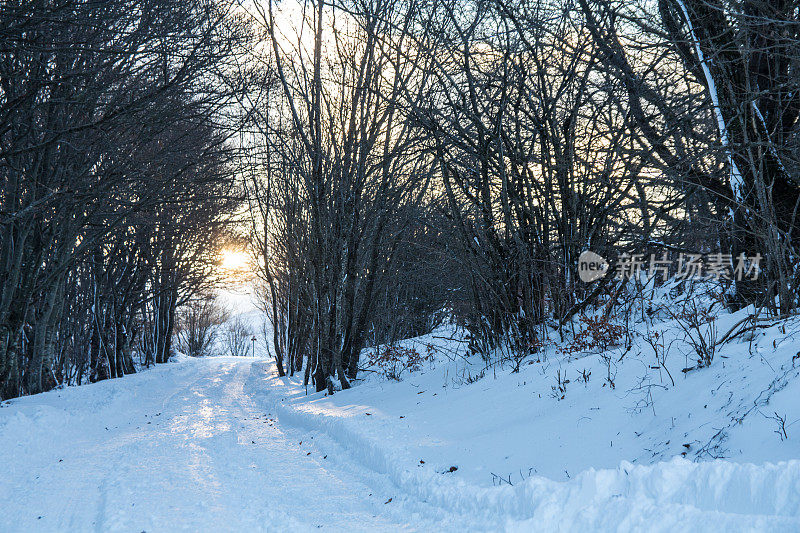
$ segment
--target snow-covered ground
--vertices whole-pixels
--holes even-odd
[[[469,356],[456,331],[448,329],[400,344],[430,358],[395,382],[372,366],[353,389],[333,394],[307,392],[298,377],[278,378],[271,361],[260,358],[186,358],[125,378],[13,400],[0,407],[0,531],[107,530],[134,531],[200,530],[267,531],[345,530],[616,531],[800,531],[800,342],[800,319],[761,322],[754,331],[720,342],[747,314],[720,314],[713,323],[719,344],[711,367],[681,372],[693,363],[685,331],[657,306],[632,324],[636,334],[630,350],[618,346],[604,353],[563,353],[564,342],[554,343],[526,360],[515,373],[509,364],[488,366],[478,355]],[[660,363],[645,337],[658,331]]]
[[[676,387],[641,389],[642,374],[654,379],[643,361],[618,368],[614,391],[601,382],[605,367],[593,357],[524,366],[518,374],[503,370],[468,384],[464,377],[477,373],[462,370],[475,362],[467,359],[409,374],[400,384],[375,378],[334,396],[306,395],[298,383],[275,377],[270,363],[256,363],[249,391],[266,399],[283,390],[273,410],[282,422],[307,430],[324,452],[329,445],[347,447],[349,457],[388,477],[406,497],[424,500],[450,510],[476,517],[496,530],[598,530],[699,531],[800,530],[800,433],[798,395],[800,388],[790,352],[780,350],[770,354],[733,354],[712,368],[677,375]],[[558,370],[570,380],[563,400],[551,393]],[[787,417],[788,440],[777,437],[773,411]],[[584,370],[591,373],[588,384],[577,378]],[[417,344],[434,344],[437,339],[421,338]]]
[[[297,378],[277,378],[269,362],[256,364],[250,392],[281,399],[274,408],[280,420],[315,434],[317,445],[330,442],[346,447],[355,460],[388,477],[405,495],[480,518],[497,529],[614,530],[800,530],[800,341],[800,319],[757,322],[758,328],[749,330],[748,309],[730,315],[697,294],[690,302],[716,319],[687,334],[676,319],[684,310],[669,292],[675,287],[663,287],[630,319],[634,338],[630,350],[623,345],[601,353],[563,353],[570,336],[560,343],[554,331],[552,344],[523,362],[519,372],[512,372],[512,365],[488,365],[477,356],[468,356],[466,346],[451,329],[398,344],[432,358],[417,372],[404,372],[399,383],[375,372],[363,372],[356,388],[331,395],[306,393]],[[711,367],[682,372],[697,363],[688,334],[718,343]],[[646,338],[655,340],[657,355]]]

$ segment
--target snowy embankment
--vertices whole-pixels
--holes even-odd
[[[658,365],[652,348],[638,337],[630,350],[617,349],[603,354],[562,354],[555,345],[545,351],[546,361],[523,364],[519,373],[511,373],[509,366],[486,369],[478,356],[467,357],[457,341],[443,339],[443,332],[403,343],[433,357],[419,372],[407,372],[399,383],[365,371],[366,380],[352,389],[332,395],[308,394],[295,378],[278,378],[269,362],[255,363],[246,389],[276,413],[280,421],[313,433],[317,447],[346,450],[348,458],[390,478],[401,497],[414,498],[494,524],[500,529],[741,530],[798,530],[800,523],[800,386],[796,335],[800,321],[780,322],[719,345],[711,367],[681,372],[692,364],[684,330],[666,319],[657,326],[666,351]],[[717,317],[718,340],[746,315],[741,313]]]

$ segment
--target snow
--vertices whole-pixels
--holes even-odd
[[[469,356],[457,330],[445,329],[400,344],[432,357],[417,371],[408,371],[394,382],[372,367],[352,389],[331,395],[307,392],[297,377],[278,378],[271,360],[263,358],[186,358],[125,378],[13,400],[0,407],[0,531],[107,530],[140,531],[190,530],[339,531],[411,530],[478,531],[582,530],[797,531],[800,527],[800,368],[797,364],[799,319],[763,323],[764,327],[720,346],[710,367],[680,372],[693,362],[684,332],[665,310],[657,307],[650,317],[633,313],[634,344],[602,353],[564,353],[560,340],[523,363],[516,374],[509,365],[487,365],[479,356]],[[674,378],[674,385],[642,336],[657,330],[668,349],[664,365]],[[717,315],[718,339],[746,316],[746,311]],[[778,417],[784,418],[787,439],[778,435]],[[570,382],[556,395],[553,390],[559,377]],[[610,361],[614,387],[604,378],[609,371],[604,361]]]
[[[276,377],[269,362],[255,364],[251,393],[281,397],[273,407],[281,420],[317,436],[317,445],[328,441],[347,448],[355,460],[388,477],[408,495],[515,530],[545,527],[558,530],[592,529],[735,530],[765,529],[797,530],[800,525],[800,449],[797,444],[800,415],[794,334],[800,327],[800,322],[775,324],[748,342],[722,344],[711,367],[684,373],[680,370],[692,364],[684,334],[672,319],[648,324],[661,332],[669,349],[666,364],[676,382],[673,387],[665,372],[654,369],[654,353],[639,339],[614,369],[614,390],[603,379],[607,370],[598,353],[565,357],[550,349],[544,363],[524,364],[518,374],[505,367],[485,370],[483,379],[472,380],[484,370],[482,361],[446,339],[455,333],[449,330],[400,344],[425,354],[428,349],[438,354],[431,366],[396,383],[372,373],[354,389],[330,396],[306,393],[297,381]],[[744,312],[717,317],[718,339],[745,316]],[[558,373],[569,381],[563,400],[551,393]],[[773,412],[785,417],[789,439],[778,438]],[[614,362],[624,353],[621,348],[612,352]]]
[[[270,415],[243,390],[253,359],[223,357],[200,359],[188,359],[125,378],[5,402],[0,413],[0,531],[171,531],[175,530],[274,531],[352,530],[403,530],[408,516],[417,514],[416,524],[460,528],[465,520],[418,502],[384,504],[395,492],[388,482],[357,464],[324,459],[314,446],[312,437],[270,421]]]

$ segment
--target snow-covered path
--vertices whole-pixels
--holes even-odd
[[[107,530],[135,531],[196,530],[364,530],[426,529],[445,525],[457,528],[461,519],[420,502],[393,494],[396,490],[387,479],[341,458],[327,459],[297,430],[282,427],[244,391],[252,360],[228,358],[211,358],[169,365],[126,378],[19,399],[0,407],[0,531]]]

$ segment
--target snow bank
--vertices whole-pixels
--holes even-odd
[[[796,531],[800,526],[800,460],[763,465],[741,464],[721,460],[697,463],[678,457],[669,461],[646,466],[623,462],[615,469],[588,469],[568,481],[561,482],[534,475],[514,486],[478,487],[457,479],[454,473],[414,464],[408,452],[419,447],[406,445],[397,432],[365,432],[360,417],[381,415],[365,405],[346,412],[320,412],[293,401],[266,393],[261,396],[266,405],[281,421],[332,439],[331,453],[344,453],[379,473],[388,475],[400,491],[452,511],[479,516],[484,523],[492,521],[508,530],[552,529],[557,530],[599,529],[698,530],[775,530]],[[264,389],[265,374],[271,370],[267,363],[254,363],[250,390]],[[326,446],[318,436],[317,445]]]
[[[254,363],[246,389],[282,422],[316,434],[315,443],[334,458],[341,453],[390,479],[400,493],[476,518],[476,523],[513,531],[548,530],[589,530],[800,531],[800,449],[794,423],[800,420],[800,379],[795,363],[796,348],[783,323],[764,329],[746,342],[722,344],[712,367],[681,373],[689,356],[680,348],[665,359],[676,379],[673,386],[663,369],[656,369],[645,344],[638,342],[629,353],[614,352],[614,359],[624,355],[625,362],[614,368],[615,389],[602,378],[608,370],[598,354],[557,358],[552,352],[546,362],[523,366],[519,374],[500,367],[478,381],[462,379],[476,374],[481,362],[468,357],[440,358],[425,371],[408,375],[403,382],[388,382],[371,375],[365,383],[334,395],[308,394],[293,378],[277,378],[270,362]],[[673,324],[664,323],[659,331],[676,346],[683,340]],[[773,412],[785,417],[790,438],[778,438]],[[563,397],[550,394],[557,375],[570,380]],[[726,314],[716,325],[724,332],[741,318]]]

